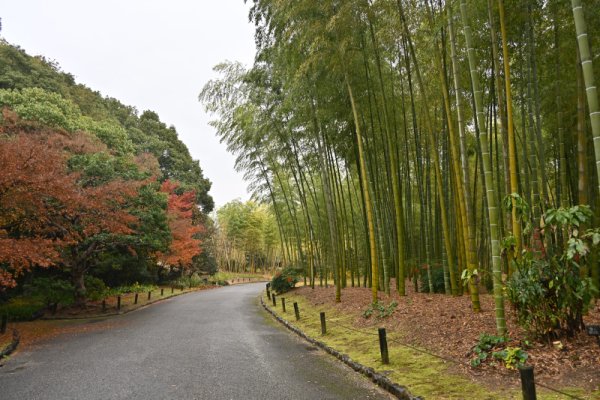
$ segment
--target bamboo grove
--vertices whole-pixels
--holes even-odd
[[[600,116],[594,82],[592,41],[600,37],[600,1],[485,0],[322,0],[255,0],[249,16],[256,26],[257,57],[249,70],[234,62],[216,66],[221,78],[207,83],[199,98],[218,118],[213,122],[222,140],[237,157],[236,167],[243,172],[256,199],[271,205],[280,236],[283,263],[301,268],[309,285],[335,283],[338,302],[343,288],[358,285],[372,287],[374,303],[380,290],[405,295],[408,283],[417,286],[420,277],[425,283],[425,290],[436,291],[436,282],[447,295],[470,294],[473,312],[479,311],[479,290],[494,293],[498,333],[505,333],[503,286],[523,253],[535,247],[547,211],[583,204],[597,211],[600,159]],[[591,253],[581,273],[599,283],[598,263]],[[560,231],[545,242],[566,241]]]

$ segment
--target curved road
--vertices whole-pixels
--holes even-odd
[[[64,335],[46,342],[31,351],[22,351],[0,368],[0,400],[66,399],[304,399],[309,400],[332,399],[390,399],[389,395],[376,388],[364,378],[282,328],[258,304],[257,296],[265,284],[258,283],[197,292],[176,297],[146,308],[108,320],[112,327],[71,335]]]

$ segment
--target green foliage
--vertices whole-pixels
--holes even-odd
[[[0,315],[8,315],[9,320],[14,321],[28,321],[40,310],[44,308],[48,303],[38,297],[24,296],[20,296],[11,299],[6,303],[0,305]]]
[[[398,305],[397,301],[392,301],[387,307],[384,303],[380,302],[372,304],[365,310],[362,314],[364,318],[370,318],[374,314],[376,314],[376,317],[380,319],[386,318],[392,315]]]
[[[69,281],[54,277],[48,278],[43,277],[33,278],[31,283],[24,286],[25,292],[28,296],[41,299],[46,305],[55,304],[69,304],[73,302],[74,291],[74,287]]]
[[[285,293],[295,287],[295,285],[299,280],[299,276],[301,272],[296,269],[291,267],[287,267],[281,271],[276,273],[271,282],[271,290],[279,294]]]
[[[107,296],[114,296],[121,295],[129,293],[145,293],[149,291],[153,291],[158,289],[158,286],[149,284],[140,284],[136,281],[134,284],[130,285],[121,286],[113,288],[109,288],[107,291]]]
[[[102,280],[98,278],[90,276],[85,276],[84,282],[86,289],[86,298],[93,301],[97,301],[105,298],[108,292],[108,288]]]
[[[444,272],[442,266],[431,266],[431,276],[433,287],[433,293],[445,293]],[[420,292],[425,293],[430,293],[428,273],[426,268],[421,268],[419,276],[419,288]]]
[[[539,249],[525,251],[521,259],[515,262],[516,270],[507,282],[506,288],[507,296],[515,308],[519,324],[531,334],[538,337],[546,337],[559,336],[563,334],[572,335],[583,328],[583,316],[597,291],[590,278],[582,274],[582,269],[586,262],[586,258],[597,237],[596,231],[592,230],[580,235],[578,230],[581,225],[588,221],[591,216],[591,211],[588,206],[577,206],[569,208],[551,209],[546,212],[544,220],[546,224],[544,227],[547,234],[560,234],[568,240],[562,248],[557,245],[546,247],[538,243]],[[540,240],[539,236],[533,238]]]
[[[504,364],[507,369],[515,369],[525,364],[528,358],[528,354],[524,350],[519,347],[507,347],[501,351],[493,352],[492,355],[495,359],[502,360]]]
[[[490,335],[485,333],[480,335],[478,342],[472,349],[472,351],[475,355],[475,358],[471,359],[471,366],[476,367],[478,366],[487,359],[491,351],[495,348],[506,343],[506,338],[500,336]]]

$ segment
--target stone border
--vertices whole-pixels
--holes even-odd
[[[423,397],[414,396],[409,392],[407,388],[392,381],[385,376],[375,371],[373,368],[367,367],[353,360],[346,354],[340,352],[320,341],[314,339],[307,335],[298,328],[294,326],[278,315],[264,303],[261,293],[260,302],[264,309],[272,315],[277,320],[286,327],[310,343],[324,350],[349,366],[355,371],[360,373],[367,377],[379,386],[393,395],[402,400],[423,400]]]
[[[3,349],[0,350],[0,362],[1,362],[3,358],[8,356],[13,352],[16,350],[20,341],[20,335],[17,330],[13,328],[13,335],[11,343]]]

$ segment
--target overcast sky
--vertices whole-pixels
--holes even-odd
[[[211,193],[218,207],[235,198],[247,199],[246,186],[241,177],[233,168],[233,158],[215,136],[214,129],[208,125],[209,117],[198,100],[198,94],[207,81],[217,76],[212,70],[213,66],[225,60],[238,61],[250,66],[255,54],[253,25],[248,22],[248,6],[241,0],[85,0],[0,0],[1,34],[7,41],[23,48],[31,55],[43,55],[58,62],[64,71],[73,74],[78,82],[129,105],[135,106],[140,112],[149,109],[157,112],[164,123],[176,126],[180,138],[188,147],[194,159],[199,160],[204,173],[212,182]]]

